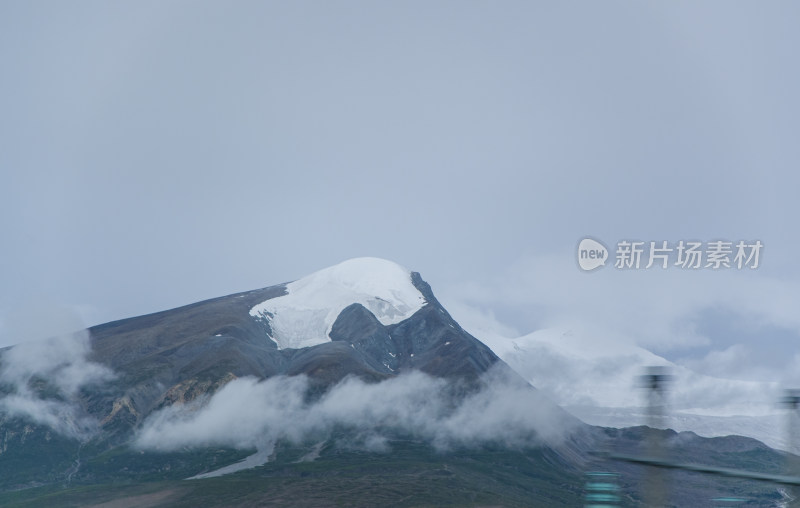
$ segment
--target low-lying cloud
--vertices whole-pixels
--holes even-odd
[[[137,445],[143,449],[174,450],[186,447],[216,445],[243,448],[271,449],[278,440],[287,440],[295,443],[330,437],[337,429],[354,438],[349,444],[376,451],[388,450],[387,440],[391,435],[399,433],[428,441],[438,449],[492,442],[512,446],[557,443],[575,421],[528,385],[495,372],[486,375],[483,388],[468,395],[454,398],[458,387],[445,380],[416,371],[378,383],[367,383],[355,378],[345,379],[315,401],[307,401],[308,380],[305,376],[275,377],[260,381],[254,378],[243,378],[232,381],[207,400],[192,404],[171,406],[154,414],[146,420],[137,437]]]
[[[18,330],[18,337],[23,341],[0,354],[0,416],[19,417],[47,426],[64,435],[76,438],[85,438],[95,430],[97,422],[83,412],[77,401],[80,390],[85,386],[104,382],[113,378],[113,373],[106,367],[88,359],[91,350],[89,334],[86,330],[66,333],[56,328],[50,328],[56,335],[44,336],[32,330]],[[66,320],[70,327],[80,321],[71,318]]]

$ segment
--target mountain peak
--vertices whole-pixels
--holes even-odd
[[[308,347],[330,341],[329,333],[333,324],[341,311],[354,303],[362,304],[384,325],[395,324],[411,316],[426,303],[425,298],[412,282],[412,272],[396,263],[379,258],[363,257],[351,259],[316,272],[286,285],[286,294],[265,301],[253,307],[249,312],[252,316],[269,321],[272,337],[279,349]]]

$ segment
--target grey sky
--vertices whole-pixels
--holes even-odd
[[[391,259],[420,272],[446,300],[482,309],[522,333],[556,319],[590,322],[631,334],[696,361],[715,347],[714,332],[726,330],[716,307],[754,324],[741,340],[754,342],[760,329],[775,330],[785,351],[762,355],[765,366],[795,352],[800,326],[793,314],[800,297],[795,261],[800,118],[800,69],[796,64],[800,7],[794,2],[368,2],[7,2],[0,3],[0,238],[0,345],[18,342],[17,316],[37,307],[42,320],[49,315],[41,300],[76,309],[90,325],[289,280],[351,257],[369,255]],[[759,239],[765,244],[763,266],[755,273],[579,273],[574,262],[574,247],[585,234],[604,240]],[[704,350],[691,352],[694,339]]]

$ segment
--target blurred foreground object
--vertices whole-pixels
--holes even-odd
[[[666,458],[661,428],[663,427],[664,416],[666,411],[666,398],[667,390],[673,378],[668,368],[661,366],[651,366],[646,368],[646,373],[638,378],[640,386],[646,390],[647,402],[647,419],[646,440],[647,457],[654,462],[664,462]],[[666,503],[666,497],[665,472],[663,468],[650,466],[646,468],[645,491],[645,502],[648,507],[663,507]]]

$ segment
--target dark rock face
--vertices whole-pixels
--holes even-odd
[[[128,429],[152,411],[168,403],[167,394],[193,380],[215,386],[219,379],[246,376],[267,377],[285,372],[287,367],[287,359],[266,336],[270,331],[267,323],[252,318],[248,313],[251,307],[262,301],[285,294],[285,284],[264,289],[218,298],[175,309],[105,324],[90,328],[93,353],[92,360],[110,366],[118,376],[116,381],[93,392],[89,397],[88,412],[105,423],[103,427],[114,427],[122,417],[129,423],[119,430]],[[123,399],[128,401],[125,411],[114,411]],[[202,393],[195,391],[185,395],[190,399]]]
[[[439,305],[428,305],[419,310],[412,318],[390,327],[390,333],[400,352],[401,357],[407,360],[402,367],[418,369],[434,376],[445,377],[476,378],[500,360],[489,348],[463,330]]]
[[[331,340],[349,342],[357,350],[363,352],[369,363],[377,370],[391,375],[410,369],[417,369],[435,376],[474,379],[491,368],[499,359],[489,348],[463,330],[441,305],[435,297],[429,285],[415,271],[412,275],[412,283],[425,297],[427,304],[408,319],[394,325],[384,326],[361,304],[353,304],[342,311],[333,326],[330,334]]]
[[[332,327],[329,335],[332,341],[339,341],[351,344],[355,350],[361,352],[366,362],[377,371],[390,374],[398,369],[399,363],[397,356],[397,348],[391,336],[384,325],[367,309],[360,304],[352,304],[343,310],[337,318]]]

